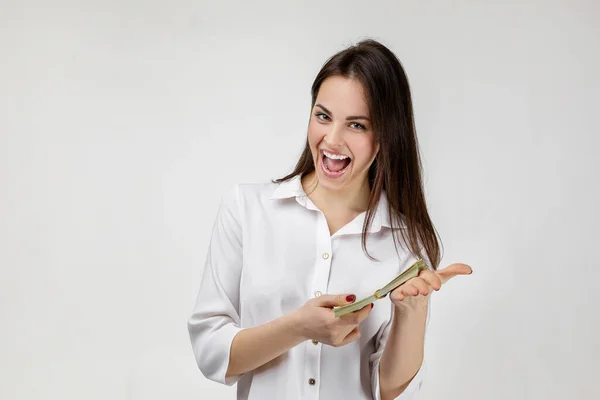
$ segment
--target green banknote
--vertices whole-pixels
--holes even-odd
[[[383,298],[391,291],[410,279],[417,276],[421,270],[427,269],[427,266],[423,260],[418,260],[411,266],[382,288],[378,290],[372,295],[361,300],[348,305],[333,308],[335,317],[340,317],[361,309],[366,306],[372,303],[378,299]]]

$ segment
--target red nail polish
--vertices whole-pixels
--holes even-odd
[[[374,306],[374,303],[371,303],[371,310]]]
[[[354,302],[356,298],[356,296],[354,295],[348,295],[346,298],[347,302]]]

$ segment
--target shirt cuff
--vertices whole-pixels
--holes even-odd
[[[407,387],[395,400],[412,400],[417,399],[417,395],[421,388],[424,378],[426,367],[425,361],[423,361],[422,365]],[[381,400],[380,385],[380,376],[379,372],[380,358],[379,358],[373,363],[372,382],[373,396],[374,400]]]
[[[226,373],[229,366],[229,363],[232,343],[236,335],[243,329],[232,323],[230,323],[213,332],[211,338],[203,343],[205,347],[196,351],[197,362],[206,378],[225,385],[231,386],[238,382],[243,375],[230,376],[226,377]]]
[[[225,326],[216,334],[215,342],[215,347],[222,350],[223,354],[219,356],[226,362],[222,363],[224,367],[223,369],[219,374],[219,382],[231,387],[240,380],[243,374],[234,376],[224,377],[229,366],[230,355],[231,351],[231,345],[235,337],[235,336],[243,329],[233,324],[229,325]]]

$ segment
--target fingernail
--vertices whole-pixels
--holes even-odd
[[[354,302],[356,298],[356,296],[354,295],[348,295],[346,298],[347,302]]]
[[[371,305],[371,310],[374,306],[374,303],[369,304]]]

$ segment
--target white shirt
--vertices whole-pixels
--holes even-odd
[[[293,348],[269,365],[239,376],[224,378],[228,365],[231,344],[236,334],[243,329],[264,324],[293,311],[305,304],[311,297],[323,294],[355,294],[358,300],[371,295],[416,261],[406,246],[394,248],[385,192],[381,197],[367,239],[367,250],[380,262],[369,260],[361,248],[361,232],[365,216],[364,212],[331,236],[323,214],[306,195],[299,176],[287,182],[280,183],[239,184],[223,198],[213,229],[197,300],[187,324],[195,358],[205,378],[228,385],[237,384],[238,400],[293,399],[340,399],[349,400],[380,399],[378,366],[390,329],[393,306],[388,297],[376,301],[370,315],[359,327],[361,335],[359,339],[342,347],[335,347],[308,340]],[[398,399],[412,399],[421,387],[424,371],[424,363],[408,387]]]

